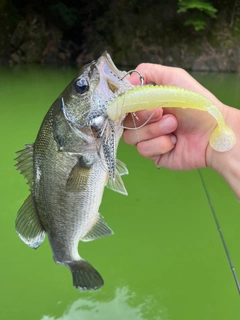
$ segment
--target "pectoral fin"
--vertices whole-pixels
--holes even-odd
[[[101,216],[99,214],[95,222],[92,227],[88,232],[88,233],[80,240],[86,242],[94,240],[98,238],[100,238],[108,236],[113,234],[113,232],[108,226]]]
[[[72,169],[69,175],[66,185],[66,190],[70,192],[77,193],[85,189],[87,185],[88,180],[90,173],[90,171],[92,164],[85,159],[84,156],[80,156],[78,161],[77,163]]]
[[[20,209],[17,216],[15,224],[16,231],[18,235],[21,239],[24,242],[30,247],[35,249],[41,245],[41,244],[44,240],[45,236],[45,232],[39,220],[37,215],[32,197],[32,195],[30,194]]]

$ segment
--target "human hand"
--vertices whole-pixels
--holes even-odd
[[[136,130],[125,130],[123,136],[124,141],[132,145],[136,145],[140,154],[154,161],[155,165],[159,167],[165,167],[171,169],[186,170],[208,166],[208,158],[212,156],[209,144],[209,138],[216,125],[216,121],[206,112],[189,109],[173,109],[169,108],[159,109],[154,111],[141,111],[136,113],[139,121],[135,120],[137,127],[141,126],[144,123],[152,116],[149,122],[144,126]],[[167,67],[153,64],[141,64],[136,69],[145,77],[145,84],[154,82],[159,85],[167,85],[185,88],[201,94],[209,99],[223,111],[224,105],[212,94],[207,89],[202,86],[183,69]],[[134,124],[131,115],[128,115],[123,125],[128,128],[133,128]],[[132,84],[139,84],[139,76],[134,72],[129,79]]]

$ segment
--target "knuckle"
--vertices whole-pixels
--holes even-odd
[[[140,154],[144,157],[149,158],[151,155],[151,149],[149,147],[148,143],[144,142],[139,142],[137,145],[137,149]]]
[[[143,70],[147,67],[149,67],[149,63],[140,63],[137,67],[136,69],[139,70]]]
[[[180,77],[184,76],[188,74],[187,71],[182,68],[178,67],[176,67],[176,72],[177,72],[179,77]]]
[[[122,138],[125,143],[132,145],[134,145],[134,143],[132,139],[130,138],[132,137],[131,132],[130,132],[127,130],[126,129],[123,133]]]
[[[125,143],[128,143],[128,135],[126,130],[125,130],[122,135],[122,138]]]

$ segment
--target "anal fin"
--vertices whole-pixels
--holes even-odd
[[[45,232],[37,216],[37,215],[34,203],[32,197],[32,195],[30,194],[18,212],[15,224],[16,231],[21,240],[30,247],[35,249],[41,245],[41,244],[44,240],[45,236]]]
[[[82,241],[86,242],[94,240],[98,238],[102,238],[113,234],[113,232],[108,226],[101,216],[99,214],[95,222],[91,228],[88,232],[81,240]]]

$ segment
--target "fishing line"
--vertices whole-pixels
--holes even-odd
[[[143,127],[150,121],[157,109],[153,111],[153,112],[145,122],[141,125],[137,127],[136,124],[135,120],[134,122],[135,118],[133,121],[134,123],[134,127],[121,126],[121,128],[129,130],[134,130],[139,129]],[[138,117],[136,116],[134,112],[131,113],[132,117],[136,117],[137,120],[140,121]],[[134,114],[135,116],[132,115]]]
[[[222,244],[224,248],[228,261],[230,267],[237,287],[238,292],[240,295],[240,285],[235,268],[232,261],[227,245],[223,235],[223,233],[218,220],[217,217],[217,216],[212,203],[204,180],[202,174],[200,170],[198,170],[199,175],[202,183],[203,188],[209,204],[212,214],[213,217],[220,236]]]
[[[132,112],[131,115],[134,126],[136,136],[138,144],[140,142],[140,138],[138,132],[138,130],[136,129],[138,129],[136,125],[135,117],[137,117],[136,119],[139,121],[139,119],[134,112]]]

